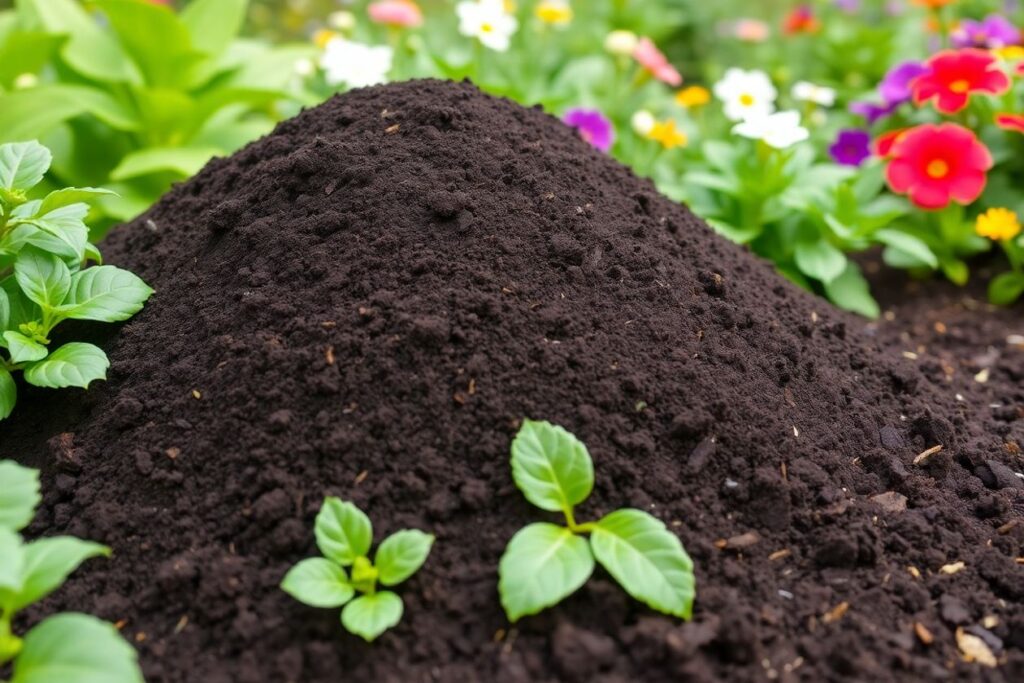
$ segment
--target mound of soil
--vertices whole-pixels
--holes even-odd
[[[980,394],[956,395],[863,331],[864,324],[791,285],[544,113],[483,95],[469,84],[421,81],[355,91],[304,113],[229,159],[217,160],[107,242],[107,259],[137,271],[158,290],[144,311],[119,331],[98,330],[113,362],[110,380],[86,392],[27,391],[14,420],[0,426],[0,455],[45,468],[46,500],[33,534],[71,533],[113,545],[112,561],[91,561],[44,608],[86,610],[118,622],[138,648],[150,683],[304,681],[633,681],[1020,680],[1024,673],[1024,546],[1021,390],[1008,388],[998,411]],[[588,519],[625,504],[649,509],[677,532],[697,564],[698,596],[691,624],[660,616],[632,601],[602,572],[558,607],[510,627],[498,605],[496,568],[505,543],[519,527],[545,517],[513,488],[508,460],[510,440],[524,415],[562,424],[587,442],[596,464],[596,489],[578,513]],[[407,607],[402,623],[370,646],[342,631],[336,610],[308,609],[278,590],[290,565],[315,553],[311,522],[327,493],[353,500],[373,518],[378,538],[403,526],[429,530],[439,537],[427,565],[400,590]],[[986,641],[999,666],[964,661],[957,648],[956,629]]]

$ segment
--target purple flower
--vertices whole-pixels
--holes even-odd
[[[829,148],[830,155],[838,164],[848,166],[859,166],[871,156],[871,136],[867,131],[856,129],[845,129],[840,131],[836,140]]]
[[[993,14],[980,21],[965,19],[952,31],[950,35],[953,46],[958,48],[975,47],[995,49],[1021,43],[1021,31],[1002,15]]]
[[[576,129],[581,137],[602,152],[608,152],[614,141],[615,134],[613,125],[600,111],[593,109],[576,108],[568,110],[563,118],[564,123]]]
[[[854,114],[859,115],[864,117],[870,126],[879,120],[890,115],[898,108],[898,104],[885,103],[879,104],[863,101],[852,102],[849,106],[849,111]]]
[[[879,91],[886,104],[899,105],[909,101],[912,97],[911,85],[913,80],[927,71],[927,67],[922,62],[908,61],[899,64],[890,70],[883,79],[879,86]]]
[[[835,5],[844,12],[850,14],[856,14],[861,9],[861,0],[835,0]]]

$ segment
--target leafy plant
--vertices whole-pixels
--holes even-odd
[[[370,642],[400,621],[404,609],[402,599],[392,591],[378,589],[378,585],[392,587],[410,578],[425,563],[435,537],[417,530],[402,530],[391,535],[380,544],[372,561],[368,558],[373,536],[370,519],[353,504],[334,497],[327,497],[315,521],[315,538],[323,557],[305,559],[294,566],[283,579],[281,588],[297,600],[313,607],[328,608],[343,607],[340,620],[346,629]],[[351,566],[350,575],[345,570]]]
[[[613,511],[595,522],[577,523],[573,508],[584,501],[592,491],[594,481],[593,464],[585,445],[563,428],[543,421],[525,420],[511,447],[511,462],[514,481],[530,503],[544,510],[563,513],[567,526],[541,522],[530,524],[514,534],[499,563],[499,589],[501,602],[509,619],[514,621],[553,606],[580,588],[592,574],[596,559],[631,596],[658,611],[690,620],[696,588],[692,562],[677,537],[658,519],[643,511],[626,508]]]
[[[114,626],[86,614],[64,613],[49,617],[33,628],[22,638],[14,634],[12,624],[17,613],[53,593],[79,565],[90,558],[110,555],[110,550],[105,546],[68,536],[48,537],[25,543],[18,532],[29,523],[40,500],[38,472],[9,461],[0,461],[0,550],[0,666],[13,662],[11,683],[142,683],[143,679],[134,649],[119,634]]]
[[[71,341],[50,352],[51,331],[64,320],[73,319],[112,322],[126,320],[139,311],[153,291],[133,273],[111,266],[83,267],[87,260],[101,260],[97,247],[89,242],[89,232],[84,220],[90,208],[86,202],[110,192],[94,188],[69,188],[53,191],[41,199],[28,200],[28,192],[40,182],[50,165],[51,153],[37,142],[0,144],[0,333],[0,348],[6,349],[6,357],[0,352],[0,420],[10,416],[18,394],[12,373],[21,370],[27,383],[42,387],[59,388],[74,386],[85,388],[96,379],[104,379],[109,362],[104,352],[93,344]]]
[[[16,0],[16,9],[0,16],[0,56],[17,55],[17,62],[0,67],[0,86],[11,89],[0,96],[0,142],[41,138],[56,152],[55,177],[65,184],[109,186],[119,194],[103,198],[100,208],[113,220],[128,220],[144,210],[176,182],[195,174],[212,156],[227,154],[269,131],[276,122],[309,101],[295,79],[294,62],[313,53],[312,46],[283,45],[273,48],[259,41],[238,38],[250,0],[193,0],[179,13],[162,4],[141,0]],[[14,87],[28,76],[29,87]]]

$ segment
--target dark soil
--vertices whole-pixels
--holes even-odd
[[[118,622],[139,649],[149,683],[472,681],[1010,681],[1024,678],[1024,518],[1022,350],[1003,345],[989,383],[957,383],[964,401],[935,375],[938,362],[904,359],[885,332],[792,287],[756,258],[715,236],[703,223],[542,113],[483,95],[470,85],[423,81],[356,91],[287,121],[271,136],[207,168],[107,241],[108,259],[137,271],[158,290],[144,312],[105,341],[113,363],[110,379],[86,393],[27,391],[14,419],[0,427],[0,454],[44,468],[46,496],[34,534],[71,533],[113,545],[114,559],[90,562],[44,608],[86,610]],[[504,545],[521,525],[546,517],[515,491],[508,464],[509,442],[524,415],[559,422],[587,442],[596,464],[597,488],[579,513],[589,519],[626,504],[651,510],[677,532],[697,564],[698,594],[693,623],[662,617],[632,601],[603,573],[561,605],[511,627],[498,606],[496,567]],[[379,537],[404,526],[430,530],[439,538],[424,569],[400,589],[407,606],[402,623],[371,646],[343,632],[336,611],[307,608],[278,590],[278,582],[293,563],[314,553],[312,519],[327,493],[352,499],[372,516]],[[954,636],[958,626],[984,639],[1000,661],[996,669],[962,660]],[[947,347],[964,359],[986,351],[965,316],[961,342]],[[937,444],[944,449],[919,465],[914,457]]]

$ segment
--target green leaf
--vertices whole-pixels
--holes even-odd
[[[56,209],[72,205],[91,201],[97,197],[115,195],[112,191],[100,188],[84,187],[82,188],[66,188],[57,190],[50,193],[43,199],[38,211],[39,215],[44,215]]]
[[[937,268],[939,264],[938,259],[929,247],[918,237],[893,229],[882,229],[874,232],[874,237],[881,243],[906,253],[932,268]]]
[[[819,239],[813,242],[797,242],[794,255],[797,267],[805,274],[826,284],[833,281],[843,273],[847,263],[845,255],[836,247],[827,241]]]
[[[316,518],[314,531],[318,547],[325,557],[343,566],[351,565],[357,557],[368,555],[372,540],[372,526],[368,517],[352,503],[343,501],[335,497],[327,497]]]
[[[9,315],[6,329],[18,329],[22,324],[40,319],[41,313],[39,307],[28,299],[21,290],[14,274],[0,281],[0,289],[3,289],[7,297],[9,305]]]
[[[660,520],[640,510],[622,509],[609,514],[596,523],[590,539],[594,555],[599,563],[617,580],[630,595],[658,611],[687,619],[691,619],[695,590],[693,564],[676,535],[670,532]]]
[[[9,190],[28,190],[40,182],[50,166],[52,158],[50,151],[36,141],[8,143],[0,145],[0,187]]]
[[[124,81],[137,84],[141,82],[141,76],[137,67],[122,49],[120,43],[99,26],[77,0],[20,0],[20,5],[36,18],[40,25],[50,32],[68,36],[68,40],[61,52],[65,60],[71,68],[86,76],[103,81]]]
[[[33,247],[27,247],[19,253],[14,265],[14,273],[21,290],[29,300],[45,308],[59,306],[69,291],[71,283],[71,274],[66,264],[56,256]]]
[[[128,271],[111,266],[95,266],[75,273],[71,278],[71,286],[63,304],[59,309],[62,316],[68,318],[111,322],[127,320],[140,310],[153,291],[139,277]]]
[[[25,380],[35,386],[51,388],[79,387],[87,388],[92,381],[105,379],[109,363],[106,354],[99,348],[91,344],[78,342],[71,342],[60,347],[44,359],[26,367],[24,371]]]
[[[310,558],[297,563],[286,575],[281,584],[281,588],[295,599],[310,606],[324,608],[337,608],[351,600],[355,593],[343,568],[331,561],[323,558]]]
[[[517,486],[531,503],[542,509],[550,511],[567,511],[588,497],[593,487],[593,464],[584,444],[563,428],[544,421],[536,421],[525,419],[511,446],[511,461],[514,480]]]
[[[993,278],[989,285],[988,294],[990,301],[994,304],[1003,306],[1007,306],[1012,304],[1024,294],[1024,273],[1016,272],[1008,272]]]
[[[100,556],[110,557],[110,549],[102,545],[68,536],[42,538],[24,545],[23,585],[16,597],[13,608],[17,611],[44,598],[62,585],[68,576],[74,571],[87,559]]]
[[[21,590],[24,565],[24,548],[21,537],[11,529],[0,527],[0,609],[9,610],[11,598]]]
[[[40,360],[46,357],[48,351],[45,346],[26,336],[17,331],[5,331],[3,337],[9,350],[12,362],[17,363],[32,362]]]
[[[17,396],[17,391],[16,384],[11,374],[6,367],[0,366],[0,420],[6,419],[13,411],[16,404]],[[0,509],[0,526],[3,526],[2,515],[2,509]],[[0,508],[2,508],[2,499],[3,493],[0,491]]]
[[[92,114],[105,123],[119,130],[137,130],[142,126],[129,109],[106,93],[95,88],[71,85],[47,85],[3,95],[3,106],[0,110],[0,141],[14,141],[41,137],[65,121],[84,114]]]
[[[940,267],[943,272],[950,281],[959,286],[965,285],[969,279],[969,267],[964,261],[954,258],[945,258],[940,261]]]
[[[183,178],[192,176],[199,172],[211,158],[221,153],[218,149],[210,147],[194,148],[186,147],[176,148],[151,148],[139,150],[125,155],[116,168],[112,170],[110,176],[112,180],[119,181],[157,173],[172,173]]]
[[[842,308],[859,314],[869,318],[877,318],[880,311],[877,303],[871,295],[869,286],[856,265],[850,262],[841,276],[832,281],[825,284],[825,291],[828,297],[833,303]]]
[[[501,603],[509,620],[514,622],[524,616],[535,614],[559,602],[580,588],[591,575],[594,567],[594,559],[586,539],[572,533],[569,529],[548,523],[533,523],[518,531],[509,542],[499,564],[499,590]]]
[[[0,330],[6,330],[10,320],[11,310],[10,300],[5,289],[0,288]]]
[[[65,613],[48,618],[30,631],[25,638],[22,650],[14,664],[12,683],[134,683],[144,683],[135,649],[125,641],[112,625],[87,615],[74,613]]]
[[[403,604],[401,598],[393,592],[387,591],[383,591],[359,597],[347,604],[342,611],[341,620],[345,628],[350,632],[361,637],[368,642],[372,641],[386,630],[396,625],[401,619],[403,612]]]
[[[180,18],[189,31],[195,48],[209,55],[220,55],[237,35],[242,27],[250,0],[192,0],[180,14]]]
[[[38,228],[46,234],[24,234],[25,242],[65,258],[81,261],[84,257],[85,246],[88,241],[89,232],[84,220],[89,211],[88,204],[76,203],[54,209],[46,214],[27,219],[25,223]]]
[[[386,538],[377,549],[374,563],[379,572],[379,582],[386,586],[393,586],[404,581],[417,572],[427,559],[435,537],[418,530],[402,530]]]

